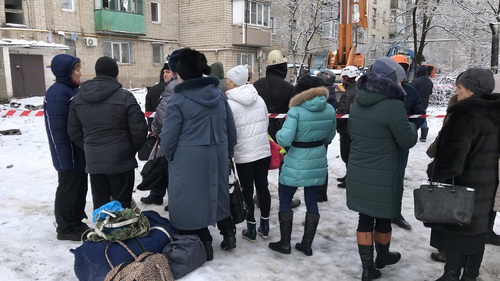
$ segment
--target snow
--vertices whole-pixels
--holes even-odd
[[[52,165],[43,117],[0,117],[0,130],[17,128],[21,130],[22,135],[0,135],[0,280],[77,280],[73,269],[74,257],[68,250],[78,247],[80,242],[58,241],[56,237],[53,210],[55,191],[57,184],[57,174]],[[270,251],[268,242],[279,240],[277,183],[278,177],[276,169],[269,172],[269,187],[272,196],[271,225],[270,237],[265,241],[259,235],[255,244],[242,239],[241,232],[245,227],[245,223],[237,225],[237,248],[231,251],[224,251],[219,247],[222,238],[217,229],[210,227],[214,242],[214,260],[206,263],[182,279],[187,281],[202,280],[361,280],[361,264],[357,250],[355,235],[357,224],[357,214],[346,207],[345,190],[338,188],[336,178],[345,175],[345,166],[339,156],[338,134],[328,149],[329,169],[328,202],[319,203],[321,218],[313,246],[313,256],[309,257],[294,249],[289,256]],[[413,215],[413,189],[418,188],[421,182],[426,179],[425,170],[430,160],[424,152],[440,130],[442,119],[428,119],[430,129],[427,143],[418,142],[411,150],[407,169],[403,205],[403,214],[413,227],[409,232],[394,225],[391,249],[402,253],[402,259],[398,264],[382,269],[382,280],[434,280],[441,276],[444,264],[432,261],[429,256],[434,249],[429,246],[430,229],[424,227]],[[487,244],[479,280],[486,281],[500,280],[500,248]],[[292,246],[301,240],[303,232],[302,222],[305,216],[305,206],[303,204],[294,210],[294,225],[292,235]],[[21,104],[19,111],[26,105],[39,106],[44,102],[42,96],[16,101]],[[138,205],[144,210],[155,210],[164,216],[168,216],[161,206]],[[136,185],[140,183],[140,171],[145,162],[139,160],[139,166],[136,170]],[[148,195],[147,191],[135,191],[133,196],[137,203],[141,197]],[[92,206],[91,195],[89,187],[86,211],[90,216]],[[133,91],[143,106],[145,90]],[[443,114],[444,108],[432,108],[429,114]],[[500,234],[500,220],[498,215],[494,230]],[[303,200],[303,193],[300,188],[295,197]],[[8,105],[0,105],[0,109],[11,109]],[[256,208],[256,218],[260,215]]]

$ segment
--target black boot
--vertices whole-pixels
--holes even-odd
[[[301,242],[300,243],[296,243],[295,248],[300,251],[304,252],[305,255],[310,256],[313,254],[311,246],[315,235],[319,220],[320,216],[318,213],[318,215],[307,213],[306,214],[305,225],[304,230],[304,234]]]
[[[459,281],[460,276],[461,274],[461,270],[465,260],[465,256],[457,255],[453,255],[449,253],[447,253],[446,264],[445,262],[444,270],[444,274],[439,278],[435,281]]]
[[[500,246],[500,235],[498,235],[491,229],[490,231],[486,233],[485,238],[485,244],[489,244],[497,246]]]
[[[435,261],[445,263],[446,261],[446,252],[442,251],[443,252],[435,252],[431,253],[430,257]]]
[[[411,225],[406,221],[402,215],[399,215],[398,217],[391,219],[391,222],[402,228],[406,230],[411,230]]]
[[[236,246],[236,228],[232,220],[231,216],[227,217],[227,218],[217,222],[217,225],[220,231],[220,234],[223,235],[223,240],[221,243],[221,247],[223,250],[227,250],[234,249]]]
[[[479,270],[482,262],[484,251],[481,251],[480,253],[473,255],[467,255],[465,258],[464,271],[462,276],[461,281],[476,281],[476,279],[479,275]]]
[[[377,279],[381,277],[381,272],[375,268],[373,257],[374,252],[374,248],[373,245],[364,245],[358,244],[358,249],[362,264],[363,269],[362,276],[362,281],[370,281],[374,279]]]
[[[242,231],[243,238],[251,242],[256,242],[256,222],[251,222],[247,221],[247,229]]]
[[[377,252],[377,256],[375,262],[375,267],[379,269],[383,268],[387,265],[392,265],[398,263],[401,258],[401,254],[398,252],[389,252],[390,242],[384,245],[376,241],[375,242],[375,247]]]
[[[207,257],[206,261],[210,261],[213,260],[213,252],[212,241],[204,241],[203,244],[206,251],[206,255]]]
[[[421,130],[421,134],[420,141],[422,142],[426,142],[426,140],[428,133],[429,129],[427,128],[420,128]]]
[[[258,234],[263,238],[266,239],[268,238],[269,230],[269,218],[270,217],[266,218],[261,217],[260,220],[260,225],[257,230]]]
[[[285,254],[291,254],[291,245],[290,243],[291,239],[291,235],[293,223],[293,212],[289,213],[279,213],[279,217],[280,231],[281,239],[277,242],[273,242],[269,243],[269,248],[275,251]]]

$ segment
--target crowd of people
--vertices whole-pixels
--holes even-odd
[[[161,70],[159,83],[149,89],[146,98],[146,110],[157,113],[147,122],[135,97],[118,82],[119,68],[114,59],[104,56],[95,62],[95,78],[80,84],[81,59],[65,54],[56,55],[50,64],[57,81],[47,90],[44,103],[45,122],[54,168],[59,172],[54,210],[57,226],[57,239],[79,241],[88,227],[82,220],[86,218],[85,209],[89,178],[94,210],[114,199],[127,208],[131,208],[137,163],[136,154],[150,135],[156,139],[167,162],[167,180],[162,188],[151,190],[149,195],[140,199],[141,203],[162,205],[164,196],[168,193],[168,218],[178,233],[199,235],[207,253],[207,262],[213,259],[212,237],[208,226],[217,226],[223,238],[220,246],[224,251],[236,248],[236,229],[231,217],[228,160],[233,159],[249,211],[241,238],[255,243],[258,235],[268,240],[270,229],[271,196],[268,187],[268,173],[271,156],[269,138],[287,150],[279,171],[279,241],[269,243],[270,250],[290,255],[294,207],[301,203],[293,195],[303,187],[306,210],[302,240],[294,247],[307,256],[313,256],[312,245],[320,219],[318,203],[327,200],[328,171],[327,147],[339,132],[341,159],[346,163],[346,176],[340,178],[338,187],[346,189],[347,208],[360,214],[355,236],[362,267],[361,280],[366,281],[381,278],[381,268],[398,263],[402,254],[390,251],[393,223],[408,230],[412,227],[401,215],[404,177],[409,151],[419,141],[426,141],[428,130],[425,119],[408,119],[409,114],[425,114],[433,87],[426,66],[417,67],[417,76],[409,85],[407,75],[410,64],[403,55],[378,58],[364,76],[354,65],[345,67],[341,74],[345,91],[337,102],[331,80],[307,75],[300,77],[295,86],[285,81],[288,61],[281,50],[268,53],[266,76],[251,84],[252,69],[245,64],[231,68],[226,74],[220,61],[209,65],[204,54],[189,47],[173,51]],[[444,264],[444,273],[438,280],[477,280],[486,243],[500,245],[500,237],[493,232],[495,216],[500,207],[499,183],[500,95],[496,93],[493,72],[480,68],[470,68],[460,74],[441,131],[427,153],[433,158],[427,170],[430,179],[474,187],[476,195],[472,221],[469,225],[427,224],[431,229],[430,245],[439,251],[431,256]],[[269,118],[269,113],[286,113],[286,119]],[[349,118],[337,120],[336,113],[349,114]],[[260,218],[257,225],[255,203],[259,206]]]

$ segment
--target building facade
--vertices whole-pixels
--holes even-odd
[[[120,71],[118,79],[124,87],[148,87],[158,82],[159,72],[169,54],[180,47],[192,47],[204,53],[209,63],[222,62],[225,72],[239,63],[252,66],[254,80],[265,75],[266,54],[273,49],[284,49],[290,63],[301,62],[310,50],[321,49],[336,49],[336,25],[338,21],[335,15],[339,0],[326,1],[302,0],[273,1],[267,0],[114,0],[40,0],[34,1],[12,0],[0,0],[1,46],[0,65],[0,100],[5,101],[14,98],[44,95],[45,90],[55,81],[50,69],[51,58],[60,53],[66,53],[79,57],[82,61],[82,81],[94,78],[94,63],[100,56],[107,55],[117,60]],[[378,40],[383,40],[389,36],[389,26],[379,17],[385,13],[390,14],[390,0],[366,0],[378,10],[367,10],[378,18],[374,25],[363,32],[356,31],[362,51],[371,50]],[[314,24],[320,23],[313,33],[313,37],[306,49],[306,36],[311,34],[309,29],[301,36],[293,35],[306,21],[297,19],[312,19],[316,6],[322,2],[327,3]],[[295,5],[299,6],[299,14],[292,15],[290,11]]]

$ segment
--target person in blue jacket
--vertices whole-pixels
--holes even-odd
[[[52,59],[51,69],[56,78],[56,82],[50,86],[45,95],[44,104],[44,114],[45,124],[53,165],[58,173],[58,186],[56,190],[54,212],[57,225],[56,231],[58,240],[65,240],[80,241],[82,233],[89,228],[81,219],[87,218],[85,211],[86,199],[88,187],[88,176],[85,170],[85,159],[84,152],[71,142],[67,130],[67,126],[70,101],[79,89],[81,64],[80,59],[66,54],[59,54]]]
[[[320,218],[317,201],[319,188],[326,183],[327,175],[327,151],[326,147],[334,138],[336,131],[336,118],[335,109],[327,102],[329,95],[328,89],[323,86],[306,90],[294,96],[290,101],[286,119],[282,127],[276,134],[276,141],[280,146],[288,147],[279,176],[279,219],[281,240],[277,242],[270,243],[269,247],[273,250],[285,254],[291,254],[290,242],[293,223],[293,212],[291,208],[292,199],[298,187],[304,187],[304,196],[307,211],[304,226],[304,234],[301,242],[296,244],[295,248],[310,257],[313,253],[311,247]]]

